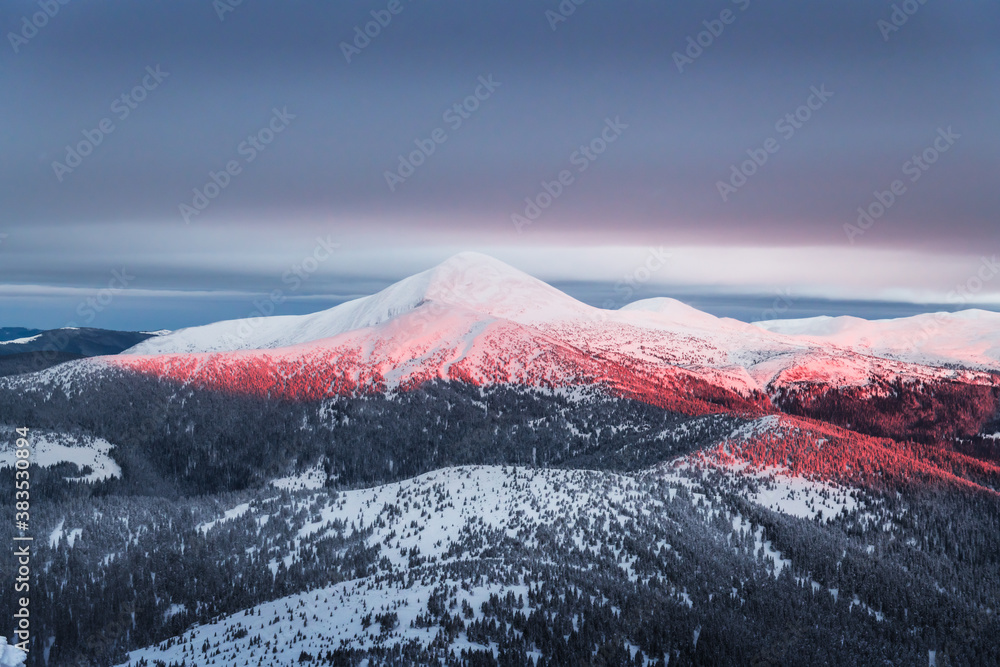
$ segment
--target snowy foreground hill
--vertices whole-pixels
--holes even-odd
[[[995,315],[976,311],[879,322],[834,318],[749,324],[708,315],[668,298],[643,300],[616,311],[593,308],[482,254],[464,253],[374,295],[311,315],[226,322],[151,336],[124,353],[59,363],[42,371],[0,378],[0,468],[13,472],[17,428],[28,427],[31,452],[32,622],[28,665],[206,666],[211,665],[868,665],[1000,665],[1000,327]],[[0,582],[0,617],[11,619],[17,594],[11,577]],[[4,473],[0,489],[7,507],[15,503],[14,475]],[[0,539],[13,539],[13,526],[0,521]]]
[[[293,595],[191,628],[177,638],[131,654],[129,664],[190,663],[295,665],[306,655],[322,660],[330,650],[382,651],[428,660],[453,654],[505,651],[520,664],[528,657],[539,659],[544,653],[533,644],[544,637],[545,614],[563,615],[558,623],[572,634],[604,614],[616,620],[641,605],[640,596],[651,596],[690,630],[663,643],[664,653],[676,659],[692,655],[702,632],[706,639],[723,628],[712,627],[712,615],[730,616],[760,592],[746,590],[748,584],[777,592],[781,575],[806,598],[823,591],[835,606],[840,591],[822,585],[776,550],[752,514],[724,501],[703,475],[661,466],[632,476],[592,472],[479,466],[443,469],[408,481],[358,491],[298,493],[290,502],[297,530],[289,552],[269,564],[290,567],[308,555],[309,546],[329,537],[342,538],[347,525],[375,549],[377,562],[368,576]],[[776,507],[809,517],[825,509],[829,520],[839,517],[875,522],[874,515],[858,512],[859,493],[815,483],[778,481],[767,486]],[[598,630],[602,651],[616,660],[646,663],[648,656],[627,638]],[[251,524],[275,520],[273,499],[240,504],[228,518]],[[847,613],[858,626],[874,626],[884,616],[855,596],[843,601]],[[730,560],[748,577],[737,586],[719,571]],[[563,578],[578,599],[574,602],[558,598],[567,591],[554,586]],[[701,577],[692,567],[708,558],[713,577]],[[225,523],[217,523],[207,530],[224,530]]]

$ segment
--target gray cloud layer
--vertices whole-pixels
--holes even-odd
[[[186,271],[192,288],[232,288],[229,269],[208,270],[192,256],[243,253],[249,258],[309,244],[319,231],[363,245],[675,244],[850,247],[843,227],[903,175],[904,163],[933,143],[939,128],[952,127],[962,138],[907,190],[855,246],[977,252],[996,246],[1000,166],[999,6],[966,0],[896,3],[920,8],[896,31],[883,33],[892,5],[850,0],[833,3],[718,1],[710,3],[585,2],[552,29],[556,1],[399,3],[402,10],[347,64],[340,44],[390,3],[244,2],[220,18],[210,2],[67,3],[15,51],[10,42],[40,5],[18,0],[0,7],[4,149],[0,156],[0,283],[75,284],[83,275],[102,276],[124,257],[138,262],[150,279]],[[192,224],[211,232],[194,235],[178,210],[232,160],[241,169]],[[518,235],[510,220],[564,170],[573,170],[574,180],[539,219]],[[772,137],[781,148],[725,202],[716,185]],[[393,192],[383,175],[441,127],[448,138]],[[571,156],[616,116],[629,127],[581,174]],[[106,118],[115,128],[60,182],[51,166]],[[807,102],[811,87],[823,85],[835,94],[787,139],[774,123]],[[477,91],[479,77],[491,75],[502,85],[455,129],[442,114]],[[243,143],[285,108],[296,117],[252,160]],[[674,57],[704,30],[722,30],[680,73]],[[158,65],[170,74],[139,101],[120,101]],[[107,236],[107,223],[128,226],[128,248]],[[46,257],[35,264],[12,260],[13,255]],[[246,281],[268,282],[251,267]],[[728,9],[729,25],[715,22]]]

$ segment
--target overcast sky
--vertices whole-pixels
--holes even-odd
[[[56,327],[78,319],[77,306],[123,271],[128,286],[89,325],[131,328],[170,328],[251,313],[254,299],[276,288],[288,293],[281,312],[308,312],[368,292],[468,248],[487,252],[597,303],[643,296],[751,294],[766,306],[772,293],[795,294],[789,316],[813,315],[817,298],[876,301],[865,314],[895,314],[882,301],[997,307],[1000,279],[980,267],[1000,252],[1000,5],[966,0],[912,2],[912,16],[871,0],[662,2],[588,0],[564,17],[556,0],[327,2],[73,0],[48,17],[36,2],[9,0],[0,5],[0,128],[0,326]],[[613,287],[641,267],[653,247],[673,258],[629,296]],[[323,245],[339,247],[295,288],[283,277]],[[859,206],[882,215],[858,227]],[[960,284],[970,289],[961,300],[948,297]]]

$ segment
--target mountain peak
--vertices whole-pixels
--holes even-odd
[[[519,273],[521,272],[502,261],[490,255],[475,251],[463,251],[453,255],[439,264],[434,268],[471,267],[491,267]]]
[[[620,311],[633,312],[652,312],[671,320],[692,324],[697,323],[717,326],[719,318],[704,312],[676,299],[669,297],[653,297],[632,302],[622,307]]]
[[[526,323],[591,316],[595,310],[541,281],[493,257],[477,252],[461,252],[432,268],[401,280],[375,294],[344,303],[327,310],[307,315],[266,317],[253,320],[231,320],[177,331],[154,337],[128,350],[132,354],[190,353],[258,349],[284,347],[335,336],[349,331],[376,326],[430,303],[474,311],[484,316]]]
[[[467,290],[485,287],[489,284],[504,282],[522,283],[527,282],[541,283],[542,282],[517,269],[491,256],[477,252],[465,251],[452,256],[434,267],[418,275],[426,277],[428,289],[454,289],[463,287]]]
[[[387,292],[412,281],[423,293],[423,300],[434,301],[467,308],[496,317],[521,321],[577,316],[593,309],[542,281],[491,256],[476,252],[463,252],[453,256],[431,269],[388,288]]]

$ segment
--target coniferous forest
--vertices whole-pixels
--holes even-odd
[[[896,428],[848,430],[834,424],[857,422],[863,411],[848,400],[805,403],[801,393],[785,408],[811,417],[777,429],[771,416],[686,415],[595,390],[572,395],[548,390],[435,381],[408,392],[337,397],[319,401],[282,401],[178,386],[168,380],[110,370],[72,386],[0,387],[0,412],[8,430],[27,423],[36,442],[103,443],[120,473],[93,480],[94,465],[31,466],[35,534],[32,659],[48,665],[409,664],[485,665],[808,664],[904,664],[973,665],[1000,663],[996,609],[1000,594],[1000,475],[989,461],[964,454],[990,440],[974,435],[991,422],[973,424],[943,448],[933,428],[917,428],[907,440],[886,438]],[[777,465],[815,483],[802,488],[783,487]],[[15,594],[6,580],[0,596],[0,615],[13,615]],[[5,507],[15,502],[8,475],[0,487]],[[933,398],[940,405],[958,400],[947,393]],[[876,402],[867,415],[888,410]]]

